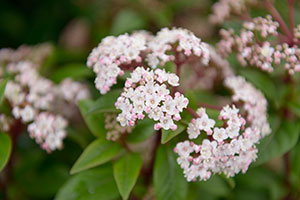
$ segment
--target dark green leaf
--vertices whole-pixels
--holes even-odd
[[[156,156],[154,168],[154,187],[157,199],[160,200],[185,200],[187,195],[187,187],[188,187],[186,179],[183,177],[183,173],[179,166],[176,162],[174,153],[171,149],[164,146],[160,146],[157,151]]]
[[[115,18],[113,24],[111,28],[111,34],[116,35],[135,30],[144,28],[145,26],[145,21],[143,17],[138,14],[140,13],[135,12],[135,11],[127,9],[123,9],[125,10],[121,10]]]
[[[128,134],[127,140],[128,142],[133,143],[138,143],[143,141],[147,139],[151,136],[152,136],[155,131],[154,130],[154,124],[153,120],[147,118],[141,121],[138,121],[138,123],[137,125],[129,135]]]
[[[97,139],[91,143],[84,151],[74,165],[71,170],[71,174],[72,174],[94,167],[100,165],[109,161],[118,155],[118,154],[121,150],[121,146],[119,144],[112,142],[108,141],[105,139]]]
[[[0,132],[0,163],[0,170],[1,172],[7,163],[9,159],[11,151],[12,145],[10,137],[7,134],[3,133]]]
[[[178,124],[178,126],[176,130],[175,131],[169,130],[164,130],[163,128],[162,132],[161,143],[164,144],[166,143],[173,138],[184,131],[187,128],[184,125]]]
[[[83,64],[79,63],[73,63],[61,67],[57,69],[54,71],[53,72],[50,78],[55,82],[59,82],[66,78],[71,78],[75,80],[82,79],[89,77],[93,75],[93,73],[88,67]]]
[[[101,138],[105,138],[106,133],[105,124],[105,119],[103,113],[97,114],[98,113],[89,114],[88,116],[88,110],[94,103],[93,101],[89,100],[81,100],[79,103],[79,108],[82,116],[89,129],[94,136]]]
[[[271,159],[282,155],[288,151],[295,146],[298,140],[300,131],[300,122],[298,121],[283,121],[280,126],[278,130],[265,138],[262,140],[269,141],[267,142],[262,141],[262,144],[259,144],[258,147],[259,152],[257,162],[256,160],[255,165],[258,165],[270,160]]]
[[[0,85],[0,106],[2,103],[4,98],[4,94],[7,82],[7,80],[1,80]]]
[[[118,199],[119,195],[118,190],[113,177],[111,165],[106,165],[82,172],[74,176],[64,184],[64,185],[59,191],[54,200],[111,200]]]
[[[89,107],[87,115],[89,115],[93,113],[110,112],[117,112],[117,111],[114,104],[117,100],[117,99],[120,95],[122,91],[123,90],[117,89],[119,90],[113,90],[102,96],[97,100]]]
[[[69,168],[61,164],[53,164],[53,160],[51,163],[45,163],[45,166],[39,165],[38,167],[28,168],[26,169],[26,173],[22,173],[18,175],[18,185],[20,185],[22,190],[25,190],[27,194],[38,199],[52,198],[57,192],[64,183],[69,177]],[[43,187],[40,186],[43,185]]]
[[[121,158],[114,163],[113,167],[114,177],[118,187],[120,193],[123,199],[128,199],[129,195],[135,184],[142,166],[143,161],[140,155],[136,154],[126,154]]]

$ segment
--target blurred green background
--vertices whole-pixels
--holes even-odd
[[[90,51],[107,35],[115,35],[139,29],[145,29],[154,33],[164,26],[174,26],[188,28],[205,41],[213,44],[218,41],[218,32],[219,28],[209,24],[208,19],[214,0],[168,0],[162,1],[154,0],[27,0],[0,0],[0,48],[9,47],[16,48],[23,44],[33,45],[50,41],[54,48],[54,53],[45,64],[44,73],[57,82],[65,77],[55,76],[55,72],[60,69],[66,67],[83,68],[82,73],[86,73],[85,80],[89,80],[93,89],[93,74],[85,71],[85,62]],[[69,170],[84,148],[91,140],[90,134],[76,130],[68,130],[68,137],[65,141],[65,146],[63,150],[54,152],[50,155],[40,149],[25,133],[18,139],[17,158],[14,168],[13,178],[14,182],[9,187],[9,195],[11,199],[33,200],[38,199],[53,199],[58,190],[69,177]],[[191,184],[189,199],[279,199],[286,195],[287,189],[284,185],[284,168],[281,157],[262,167],[251,168],[246,175],[240,174],[234,179],[222,179],[217,176],[206,183],[200,182]],[[292,179],[297,187],[300,182],[299,159],[293,159],[293,170]],[[277,0],[276,4],[283,16],[287,16],[287,7],[283,0]],[[292,156],[296,158],[299,151],[299,141],[297,147],[292,152]],[[265,15],[264,9],[250,13],[255,16],[260,14]],[[237,26],[231,21],[224,24],[225,27]],[[300,12],[295,12],[296,22],[300,20]],[[94,88],[94,96],[99,96],[98,92]],[[299,188],[293,188],[296,192]],[[300,3],[296,2],[298,8]]]

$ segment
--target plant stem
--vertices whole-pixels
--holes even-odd
[[[274,18],[279,24],[282,31],[288,38],[288,43],[289,45],[293,45],[293,36],[288,27],[284,21],[279,13],[274,6],[270,1],[271,0],[265,0],[265,5],[268,10]]]
[[[195,118],[199,118],[199,116],[192,108],[188,107],[185,109]]]
[[[155,138],[154,147],[153,147],[151,155],[152,155],[150,162],[150,163],[147,167],[147,168],[143,170],[143,174],[145,178],[144,180],[146,185],[149,185],[151,182],[151,180],[153,173],[155,161],[156,153],[161,141],[161,130],[158,130],[155,135]]]
[[[132,151],[128,145],[127,144],[125,140],[126,135],[122,135],[121,134],[120,141],[122,145],[126,150],[126,152],[127,150],[130,154]]]
[[[202,107],[214,110],[218,110],[218,111],[222,110],[222,106],[215,105],[204,103],[198,103],[198,106],[201,107]]]
[[[9,132],[11,137],[12,143],[12,148],[10,157],[8,162],[7,165],[4,170],[4,174],[1,181],[1,188],[3,192],[3,198],[4,200],[8,199],[7,194],[7,187],[12,180],[13,166],[15,159],[15,155],[17,140],[20,134],[22,133],[24,126],[21,121],[22,120],[15,120],[13,124],[11,126]]]
[[[289,22],[290,28],[292,35],[293,37],[294,35],[294,28],[295,24],[294,19],[294,15],[293,8],[294,0],[286,0],[288,1],[289,9]]]

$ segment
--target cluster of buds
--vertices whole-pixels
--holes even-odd
[[[246,11],[249,6],[252,6],[250,7],[257,5],[259,1],[257,0],[220,0],[214,4],[212,8],[213,8],[213,13],[210,17],[210,22],[214,24],[220,24],[222,23],[232,15],[241,15]]]
[[[127,79],[124,90],[115,104],[116,108],[120,109],[122,112],[118,115],[117,119],[122,126],[133,126],[137,119],[143,119],[146,113],[149,118],[159,122],[155,124],[154,129],[158,130],[162,128],[166,130],[171,129],[176,131],[177,127],[173,120],[177,121],[181,119],[180,114],[188,104],[188,99],[178,92],[172,97],[168,88],[167,87],[167,82],[170,86],[175,87],[179,85],[179,77],[172,73],[168,73],[161,69],[151,70],[147,70],[141,67],[137,67],[131,74],[130,78]]]
[[[156,36],[153,36],[148,33],[143,31],[134,33],[132,35],[124,34],[117,37],[110,36],[103,39],[101,43],[92,51],[88,58],[87,65],[92,68],[97,75],[95,82],[96,88],[99,89],[101,94],[107,93],[110,89],[112,85],[116,84],[118,76],[124,75],[124,70],[128,70],[132,71],[135,67],[145,65],[144,61],[146,61],[149,66],[154,69],[159,65],[164,65],[167,61],[174,61],[176,53],[182,52],[186,56],[195,56],[200,57],[203,63],[207,64],[209,60],[209,53],[208,46],[188,30],[177,28],[170,29],[165,28],[158,32]]]
[[[227,177],[231,177],[240,172],[241,170],[244,174],[250,165],[256,158],[257,151],[255,144],[259,141],[260,137],[259,131],[249,127],[245,129],[246,120],[239,114],[239,109],[235,108],[236,107],[227,105],[220,111],[219,119],[224,121],[223,127],[214,127],[215,121],[209,118],[205,111],[205,109],[201,108],[197,111],[199,118],[193,119],[189,127],[193,126],[194,128],[188,129],[189,139],[195,138],[195,131],[200,134],[200,131],[204,131],[209,136],[208,139],[204,139],[200,145],[198,145],[191,141],[185,141],[177,144],[174,150],[180,156],[176,159],[178,163],[184,171],[187,181],[194,181],[198,178],[201,180],[206,180],[210,178],[212,174],[219,173],[224,173]]]
[[[62,141],[66,135],[65,129],[68,123],[67,119],[63,118],[63,110],[56,110],[59,104],[71,104],[75,106],[78,100],[89,97],[89,92],[85,86],[80,83],[71,81],[70,79],[64,80],[60,85],[55,85],[52,81],[41,76],[38,71],[39,69],[39,65],[30,61],[23,61],[6,63],[10,58],[8,53],[10,50],[3,49],[0,54],[6,59],[2,60],[1,70],[12,77],[14,78],[8,81],[5,89],[4,96],[12,108],[11,115],[16,119],[20,119],[24,124],[28,124],[28,131],[31,137],[35,139],[37,143],[41,145],[41,147],[49,152],[62,148]],[[9,131],[10,121],[12,121],[11,116],[1,115],[1,124],[0,128],[4,131]],[[25,53],[20,53],[20,58],[31,55],[27,52]],[[4,78],[4,74],[1,74],[0,79]],[[18,53],[21,50],[17,50]],[[15,51],[13,54],[17,54]]]
[[[280,53],[279,49],[274,48],[270,42],[266,40],[271,36],[275,36],[278,34],[277,29],[279,25],[277,22],[272,21],[271,15],[264,18],[260,17],[253,19],[253,22],[244,22],[243,27],[240,32],[240,35],[236,35],[232,29],[228,31],[223,29],[220,31],[222,39],[218,44],[218,49],[222,56],[226,57],[234,51],[237,52],[237,57],[240,63],[244,66],[248,65],[247,64],[256,66],[260,68],[265,71],[273,71],[272,63],[279,64],[280,62]],[[262,41],[259,41],[258,34],[260,34]]]
[[[107,140],[115,141],[119,139],[122,135],[131,133],[132,129],[132,127],[128,126],[123,127],[123,126],[119,125],[121,124],[115,119],[117,118],[117,114],[115,113],[106,113],[105,116],[105,129],[107,130],[106,137]]]
[[[265,71],[271,72],[274,70],[273,66],[281,64],[283,60],[285,68],[289,73],[289,74],[293,74],[300,71],[300,48],[296,45],[290,46],[286,43],[274,44],[270,42],[273,36],[277,36],[278,34],[277,30],[279,26],[279,23],[272,20],[271,16],[268,15],[266,18],[259,17],[255,18],[250,22],[244,22],[241,30],[239,35],[234,33],[233,29],[227,30],[222,29],[220,33],[222,38],[218,44],[218,48],[223,57],[227,57],[230,53],[235,52],[237,53],[237,59],[243,66],[250,65],[258,67]],[[295,45],[298,40],[298,29],[295,29]]]

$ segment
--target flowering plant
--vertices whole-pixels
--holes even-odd
[[[300,95],[298,86],[300,67],[300,27],[295,26],[293,11],[294,0],[287,0],[290,27],[289,28],[271,1],[243,0],[219,0],[212,7],[212,13],[209,17],[210,26],[221,26],[216,44],[202,39],[190,30],[182,28],[162,28],[154,34],[144,30],[104,37],[98,45],[92,49],[87,58],[86,66],[72,66],[52,72],[48,62],[55,53],[53,46],[46,44],[31,47],[23,46],[15,50],[7,49],[0,49],[0,142],[4,145],[0,149],[0,169],[5,172],[1,186],[3,190],[3,197],[8,198],[6,181],[11,184],[10,178],[15,160],[17,141],[22,139],[22,133],[26,133],[50,156],[60,155],[64,161],[64,142],[67,147],[69,137],[82,147],[82,153],[73,153],[74,147],[69,146],[70,170],[71,178],[57,191],[55,199],[200,199],[200,196],[193,191],[199,189],[209,193],[215,198],[230,197],[230,190],[237,199],[239,192],[243,190],[243,181],[247,182],[253,171],[263,164],[273,162],[275,158],[283,156],[285,167],[285,186],[288,190],[275,195],[274,199],[285,197],[289,199],[299,197],[299,168],[291,169],[291,158],[298,154],[299,144],[300,122],[299,124]],[[250,10],[267,8],[269,12],[266,16],[252,16]],[[226,22],[233,19],[239,28],[228,26]],[[226,191],[218,195],[218,184]],[[277,190],[277,183],[281,188],[282,182],[272,180]]]

